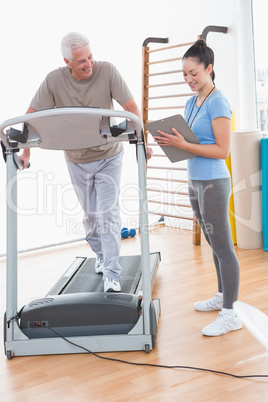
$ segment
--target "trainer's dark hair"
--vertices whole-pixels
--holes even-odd
[[[190,57],[196,59],[198,63],[203,64],[204,64],[205,68],[207,68],[211,63],[213,67],[211,74],[212,81],[214,84],[215,79],[214,64],[214,54],[213,50],[209,47],[207,45],[205,41],[203,40],[197,40],[185,53],[183,56],[182,60],[184,60]]]

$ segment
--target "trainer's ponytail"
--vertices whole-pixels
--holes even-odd
[[[212,65],[211,77],[213,84],[215,80],[214,63],[214,54],[213,50],[209,47],[207,45],[205,41],[200,39],[201,40],[198,40],[187,50],[183,56],[182,60],[184,60],[190,57],[195,58],[200,64],[204,64],[205,68],[207,68],[211,63]]]

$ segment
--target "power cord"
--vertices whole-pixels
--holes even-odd
[[[177,365],[164,365],[160,364],[142,363],[137,363],[108,357],[102,356],[94,352],[93,352],[86,348],[71,341],[65,337],[61,335],[50,327],[46,327],[49,329],[55,334],[70,344],[79,348],[85,351],[90,354],[91,354],[100,359],[117,362],[137,366],[143,366],[159,368],[176,369],[184,369],[200,371],[208,372],[241,379],[246,378],[267,378],[268,375],[238,375],[226,372],[216,370],[197,367]]]

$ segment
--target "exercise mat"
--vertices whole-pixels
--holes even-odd
[[[260,143],[261,135],[260,130],[244,131],[232,131],[231,140],[232,174],[235,217],[237,243],[238,247],[246,249],[255,249],[262,248],[263,244],[262,237],[261,198],[260,156]]]
[[[234,203],[233,194],[233,190],[232,190],[229,202],[229,217],[233,242],[234,246],[235,245],[237,244],[236,233],[235,220]],[[237,130],[236,123],[236,111],[232,109],[231,127],[231,131],[235,131]],[[232,171],[231,168],[231,154],[230,152],[225,162],[230,174],[232,186],[233,189]]]
[[[263,236],[263,240],[264,250],[268,252],[268,138],[262,138],[261,141],[261,193],[262,215],[262,222]]]

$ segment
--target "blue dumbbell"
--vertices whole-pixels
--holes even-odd
[[[121,231],[121,237],[124,238],[128,238],[129,236],[129,232],[127,228],[122,228]]]
[[[136,233],[136,230],[134,229],[130,229],[129,232],[129,236],[134,237],[135,237]]]

